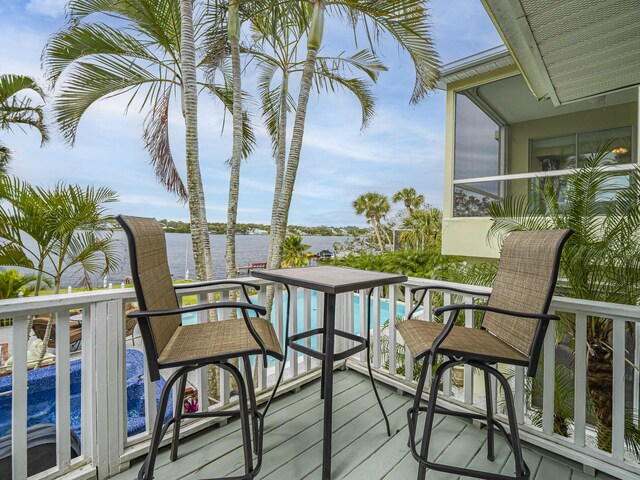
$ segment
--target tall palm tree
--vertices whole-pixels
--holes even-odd
[[[180,41],[179,45],[180,59],[180,65],[182,72],[182,106],[185,125],[185,154],[187,173],[188,200],[190,215],[190,226],[194,253],[200,258],[195,259],[196,275],[201,280],[209,280],[213,278],[213,272],[204,193],[199,161],[198,124],[198,91],[196,57],[196,48],[194,35],[193,12],[193,0],[180,0]]]
[[[390,205],[387,197],[382,194],[374,192],[369,192],[359,196],[352,204],[356,214],[360,215],[364,214],[373,228],[377,239],[379,248],[381,253],[385,250],[381,234],[382,227],[381,220],[390,210]]]
[[[106,204],[117,201],[116,192],[106,187],[95,188],[59,183],[52,188],[35,187],[18,179],[4,176],[0,180],[0,247],[0,265],[25,268],[35,273],[35,295],[39,294],[43,278],[52,280],[55,294],[60,292],[62,278],[65,273],[81,273],[84,284],[90,285],[91,277],[104,276],[119,265],[111,230],[107,226],[114,220],[106,211]],[[53,316],[46,329],[43,345],[47,345],[52,326]],[[44,356],[46,347],[40,353],[39,364]]]
[[[404,188],[393,195],[392,200],[395,203],[403,203],[407,211],[407,215],[411,215],[413,209],[417,209],[421,207],[424,203],[424,197],[422,194],[418,194],[414,188]]]
[[[43,88],[32,77],[12,74],[2,74],[0,78],[0,131],[12,131],[16,128],[22,129],[26,127],[34,128],[40,133],[42,146],[49,140],[49,133],[45,123],[42,104],[35,104],[31,98],[25,95],[29,91],[34,92],[44,102],[46,95]],[[0,173],[4,173],[12,158],[12,151],[0,140]]]
[[[253,43],[242,48],[254,59],[259,73],[258,89],[262,105],[262,114],[267,130],[271,137],[274,157],[276,164],[276,175],[272,211],[272,227],[275,218],[283,185],[287,154],[287,129],[289,112],[296,111],[296,103],[290,92],[290,84],[292,76],[303,73],[304,61],[299,60],[299,51],[312,17],[304,10],[298,10],[286,4],[270,9],[252,19],[252,31]],[[352,55],[341,54],[336,56],[318,56],[313,77],[313,85],[318,93],[331,92],[343,89],[353,94],[360,102],[362,113],[362,128],[366,127],[375,113],[375,98],[371,91],[371,82],[376,82],[380,72],[388,70],[371,50],[361,50]],[[272,268],[278,267],[278,257],[274,255],[275,237],[272,236],[269,246],[268,264],[273,260]],[[364,78],[352,75],[361,73]]]
[[[640,228],[640,169],[635,168],[624,173],[606,171],[605,166],[609,164],[611,145],[605,145],[596,153],[587,158],[583,167],[566,176],[565,201],[561,204],[558,200],[562,184],[554,179],[548,179],[542,184],[537,184],[531,196],[508,197],[502,202],[490,205],[490,214],[494,221],[489,233],[491,240],[500,240],[511,231],[559,228],[571,228],[574,232],[564,248],[560,266],[560,278],[565,280],[558,285],[564,294],[576,298],[635,305],[640,297],[640,246],[637,241]],[[587,383],[597,422],[598,447],[606,451],[611,451],[612,403],[612,320],[590,315],[587,320],[587,344],[579,347],[588,349]],[[575,322],[571,319],[566,319],[559,324],[561,331],[573,337],[575,345]],[[625,440],[635,446],[635,452],[640,451],[640,435],[627,436]],[[621,179],[628,185],[620,190]]]
[[[354,28],[354,36],[357,36],[357,27],[360,22],[364,25],[371,48],[375,49],[375,40],[391,37],[411,56],[416,72],[416,82],[411,101],[416,103],[435,87],[439,74],[439,58],[433,46],[426,0],[388,0],[384,2],[372,2],[368,0],[311,0],[313,10],[307,36],[307,51],[301,74],[300,86],[289,153],[277,207],[272,216],[270,246],[275,258],[271,260],[269,268],[279,264],[288,218],[302,147],[307,109],[319,50],[322,44],[326,12],[347,20]]]
[[[287,235],[283,247],[283,257],[281,266],[284,268],[293,267],[299,267],[307,265],[310,245],[303,243],[302,236],[298,233]]]
[[[230,0],[228,7],[228,33],[231,57],[233,94],[233,107],[232,111],[233,129],[233,141],[232,154],[229,161],[231,169],[230,173],[226,235],[226,271],[227,277],[232,278],[237,275],[236,250],[235,238],[239,197],[240,170],[242,159],[243,129],[243,114],[241,80],[240,38],[241,28],[241,18],[240,14],[241,0]]]
[[[211,278],[211,257],[203,191],[197,153],[197,94],[199,90],[208,92],[223,103],[228,110],[232,110],[231,82],[221,60],[206,54],[197,59],[196,54],[202,51],[211,17],[207,1],[196,1],[193,16],[182,14],[182,9],[190,10],[191,3],[177,0],[71,0],[67,8],[68,21],[64,28],[50,38],[43,53],[43,63],[48,79],[56,88],[54,115],[64,139],[71,144],[75,143],[79,122],[87,110],[98,100],[120,95],[128,95],[128,107],[135,105],[148,114],[144,123],[143,138],[158,181],[183,201],[189,201],[196,271],[199,279]],[[183,182],[173,157],[169,139],[169,124],[171,101],[176,95],[180,99],[186,128],[187,158],[187,188]],[[211,68],[217,68],[226,79],[220,86],[211,81]],[[245,155],[252,147],[253,135],[246,134],[245,139]],[[100,15],[111,21],[91,20]]]

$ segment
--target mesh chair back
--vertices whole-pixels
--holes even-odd
[[[488,305],[496,308],[531,313],[547,313],[556,284],[560,257],[565,242],[571,234],[571,230],[549,230],[545,231],[512,232],[504,243],[501,253],[499,267]],[[537,359],[546,329],[546,322],[486,312],[482,325],[488,331],[530,358],[537,366]]]
[[[140,308],[147,311],[172,310],[180,308],[175,292],[168,264],[166,247],[165,234],[159,223],[154,218],[148,218],[125,216],[118,216],[117,219],[123,228],[128,238],[130,260],[133,280]],[[181,322],[181,317],[177,315],[147,319],[139,322],[148,356],[155,352],[155,359],[159,357]]]

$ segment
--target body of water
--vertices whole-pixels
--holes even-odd
[[[191,238],[190,234],[176,233],[166,233],[169,266],[174,280],[180,280],[185,278],[186,270],[189,270],[189,279],[195,279],[195,269],[192,252]],[[243,266],[255,263],[266,262],[268,249],[269,235],[237,235],[236,240],[236,257],[238,266]],[[127,244],[124,232],[118,230],[114,235],[116,242],[116,250],[121,261],[118,269],[109,275],[108,281],[118,286],[131,272]],[[215,279],[226,278],[225,263],[226,235],[210,235],[214,271]],[[333,250],[334,242],[346,241],[349,237],[331,236],[303,236],[304,243],[308,244],[312,253],[316,253],[324,249]],[[81,286],[82,282],[82,272],[78,269],[63,275],[62,288]],[[92,281],[95,286],[102,286],[103,280],[95,277]]]

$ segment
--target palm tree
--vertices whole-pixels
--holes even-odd
[[[596,153],[587,158],[584,166],[565,177],[565,202],[561,204],[558,200],[562,183],[547,179],[535,186],[532,197],[522,196],[508,197],[501,203],[492,204],[489,211],[494,223],[490,230],[490,239],[501,239],[511,231],[557,228],[571,228],[574,232],[564,249],[560,267],[560,278],[565,279],[559,286],[564,294],[576,298],[635,305],[640,297],[640,247],[637,241],[640,225],[640,169],[636,168],[620,173],[605,170],[612,145],[605,145]],[[606,451],[611,451],[612,403],[612,320],[590,315],[587,320],[587,344],[579,347],[588,349],[587,383],[597,422],[598,447]],[[558,325],[562,332],[572,336],[575,344],[575,323],[570,319],[566,319]],[[638,450],[640,435],[625,438]],[[628,185],[623,189],[619,188],[621,179]]]
[[[395,204],[396,203],[402,202],[407,210],[407,215],[411,215],[413,208],[417,209],[421,207],[424,203],[424,197],[422,194],[418,194],[414,188],[404,188],[393,195],[392,200]]]
[[[243,116],[241,79],[240,41],[241,23],[240,8],[242,0],[230,0],[228,7],[228,33],[231,56],[233,93],[233,108],[232,112],[233,128],[233,140],[232,155],[229,162],[231,168],[229,186],[226,237],[226,271],[227,277],[232,278],[237,275],[236,250],[236,245],[235,241],[239,193],[240,171],[242,159],[243,129]]]
[[[410,55],[416,69],[416,82],[411,102],[416,104],[431,90],[435,87],[439,72],[439,60],[432,41],[426,0],[390,0],[383,2],[372,2],[368,0],[312,0],[313,10],[307,36],[307,51],[301,74],[300,86],[289,153],[277,207],[272,215],[271,239],[272,244],[270,248],[275,258],[271,260],[269,268],[279,264],[288,218],[302,147],[308,102],[313,84],[319,50],[322,44],[324,28],[325,15],[327,11],[341,18],[347,19],[354,29],[354,36],[357,36],[357,24],[363,22],[371,48],[375,51],[375,41],[389,36],[397,41],[400,47]]]
[[[302,243],[302,236],[296,232],[286,237],[283,247],[283,258],[281,266],[283,268],[304,266],[308,264],[308,257],[310,245]]]
[[[296,111],[296,103],[290,92],[290,83],[293,75],[303,73],[304,61],[299,60],[298,53],[311,19],[307,12],[298,10],[288,5],[281,5],[253,18],[252,25],[253,43],[242,48],[254,59],[259,73],[258,89],[262,105],[262,114],[267,130],[271,137],[274,157],[276,162],[276,175],[272,211],[272,228],[275,221],[285,173],[287,153],[287,133],[288,115],[290,111]],[[313,85],[318,93],[325,92],[333,92],[343,89],[353,94],[360,102],[362,113],[362,129],[366,127],[372,118],[375,111],[375,99],[371,91],[371,82],[376,82],[380,72],[388,70],[370,50],[361,50],[352,55],[318,56],[313,77]],[[267,264],[272,261],[271,268],[276,268],[279,264],[278,255],[274,255],[278,238],[271,236]],[[364,79],[353,75],[354,72],[364,74]],[[277,77],[279,84],[273,85]]]
[[[373,228],[378,242],[379,248],[381,253],[384,252],[384,243],[381,234],[382,227],[381,220],[390,210],[390,205],[387,197],[382,194],[374,192],[369,192],[359,196],[352,204],[356,214],[360,215],[364,214]]]
[[[0,180],[0,222],[0,266],[20,267],[35,272],[35,295],[39,294],[43,278],[50,279],[56,294],[60,292],[62,278],[65,273],[80,273],[85,284],[90,285],[91,277],[106,275],[119,264],[111,231],[108,226],[114,219],[106,213],[106,204],[117,201],[116,192],[106,187],[95,188],[59,183],[50,189],[35,187],[18,179],[4,176]],[[52,325],[52,318],[46,330],[43,345],[47,345]],[[39,363],[44,356],[46,348],[42,348]]]
[[[195,21],[190,13],[192,3],[180,0],[71,0],[67,8],[68,25],[50,38],[43,53],[43,63],[48,79],[57,88],[53,107],[55,119],[65,140],[73,146],[80,120],[88,109],[98,100],[128,94],[128,108],[136,104],[147,114],[144,124],[143,139],[158,181],[181,200],[189,202],[196,274],[200,280],[212,278],[212,265],[204,198],[197,152],[197,100],[198,90],[207,92],[222,101],[227,109],[232,110],[232,96],[227,86],[231,83],[224,67],[217,69],[226,77],[223,85],[211,83],[211,70],[221,66],[220,60],[207,55],[196,59],[197,52],[203,51],[211,15],[206,1],[196,2]],[[171,101],[174,96],[180,97],[186,129],[187,187],[185,187],[173,157],[169,140],[169,122]],[[245,154],[252,148],[252,135],[245,135]],[[106,16],[112,23],[87,20],[97,15]]]
[[[413,210],[409,215],[404,218],[402,223],[404,231],[401,234],[401,240],[412,245],[414,249],[423,251],[428,244],[432,242],[437,242],[441,235],[442,217],[442,212],[438,209],[434,207],[429,207],[425,209]]]
[[[0,77],[0,130],[12,132],[14,128],[24,129],[25,127],[34,128],[40,133],[42,146],[49,140],[48,130],[44,121],[43,104],[35,104],[29,96],[19,96],[27,91],[32,91],[44,101],[46,97],[44,90],[33,77],[3,73]],[[12,153],[8,146],[0,141],[0,173],[4,173],[12,158]]]

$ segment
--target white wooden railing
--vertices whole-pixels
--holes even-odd
[[[136,300],[132,289],[117,289],[0,301],[0,318],[14,318],[12,336],[13,371],[12,422],[13,480],[27,479],[27,321],[30,314],[56,314],[56,423],[58,450],[57,467],[41,474],[36,478],[107,478],[129,467],[130,461],[145,454],[156,411],[156,385],[144,374],[146,431],[130,438],[127,432],[126,371],[125,356],[127,348],[143,349],[139,340],[134,348],[125,336],[125,304]],[[625,365],[640,365],[640,307],[555,297],[551,310],[574,315],[576,346],[574,367],[575,387],[573,428],[569,438],[554,434],[554,406],[555,326],[552,321],[544,346],[543,388],[542,405],[533,405],[527,393],[524,368],[515,368],[510,371],[522,436],[526,441],[565,456],[584,465],[625,479],[638,478],[640,466],[624,448],[625,389],[633,388],[633,404],[637,414],[640,403],[640,375],[636,367],[629,383],[625,378]],[[491,290],[484,287],[463,286],[473,294],[461,296],[447,290],[461,285],[438,281],[411,279],[407,283],[388,289],[388,298],[382,298],[382,288],[376,289],[372,302],[372,359],[376,377],[400,390],[413,393],[416,387],[413,377],[413,362],[407,351],[401,366],[397,353],[404,348],[396,330],[396,315],[411,308],[414,300],[407,293],[412,286],[427,285],[437,286],[445,303],[469,303],[487,297]],[[594,428],[588,423],[586,370],[587,362],[587,316],[603,316],[613,322],[613,408],[612,453],[603,452],[594,445]],[[82,309],[82,341],[80,357],[82,364],[82,454],[74,459],[70,459],[70,384],[68,372],[71,359],[68,346],[69,311]],[[453,407],[481,411],[484,406],[483,382],[474,387],[474,371],[465,367],[461,381],[446,376],[440,396]],[[315,327],[314,319],[322,318],[322,294],[314,295],[309,290],[292,288],[290,334],[297,333],[299,316],[304,330]],[[351,332],[366,332],[366,308],[360,308],[358,317],[354,313],[354,298],[359,297],[359,306],[366,305],[366,290],[340,295],[337,302],[337,328]],[[207,369],[201,369],[195,377],[199,409],[222,409],[234,405],[228,374],[221,374],[219,381],[219,400],[210,400]],[[317,361],[305,356],[286,363],[285,382],[280,391],[292,390],[319,377]],[[196,296],[198,303],[207,302],[210,293],[218,293],[222,302],[235,290],[224,286],[203,288],[194,284],[193,288],[178,291],[181,298]],[[277,364],[265,369],[256,361],[259,400],[266,399],[275,380]],[[276,287],[273,322],[279,337],[283,338],[286,304],[281,285]],[[206,419],[191,422],[182,429],[183,435],[189,435],[222,420]],[[366,358],[363,352],[347,361],[347,367],[364,372]],[[425,321],[433,321],[430,312],[435,298],[433,293],[426,297],[421,316]],[[533,426],[529,417],[534,408],[543,409],[542,428]],[[263,287],[258,294],[258,303],[265,304],[267,290]],[[388,326],[383,326],[383,304],[389,315]],[[200,312],[197,322],[207,322],[207,313]],[[465,324],[471,325],[473,316],[465,311]],[[633,326],[634,336],[626,335],[628,324]],[[256,279],[247,280],[264,285],[269,283]],[[404,375],[397,373],[403,365]]]

